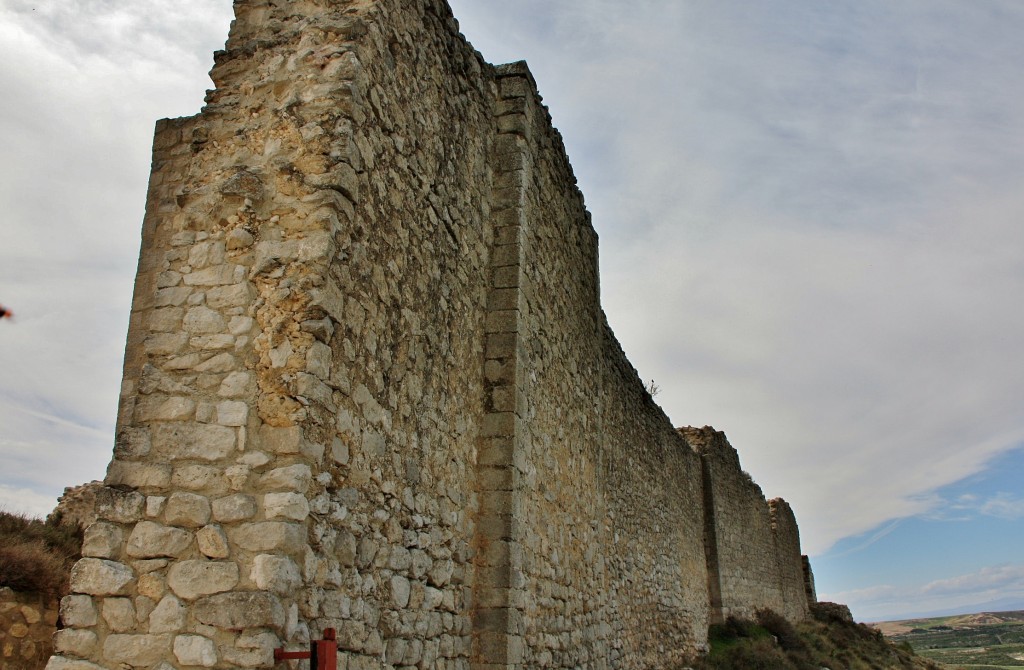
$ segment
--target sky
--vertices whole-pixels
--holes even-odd
[[[1024,600],[1024,256],[1024,5],[1017,0],[522,0],[450,0],[463,32],[490,63],[527,60],[564,141],[600,238],[602,301],[612,326],[640,375],[661,388],[656,398],[676,425],[712,425],[725,432],[768,497],[784,496],[794,507],[822,598],[847,602],[861,621]],[[48,513],[63,487],[102,477],[109,457],[155,119],[195,114],[201,107],[214,50],[222,48],[231,16],[230,0],[0,0],[0,299],[17,317],[0,325],[0,506],[36,514]]]

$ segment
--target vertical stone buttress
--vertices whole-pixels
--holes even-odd
[[[524,422],[522,335],[526,304],[523,294],[526,185],[529,181],[530,161],[526,134],[531,126],[528,117],[530,94],[536,88],[524,63],[514,63],[495,68],[498,83],[497,132],[493,149],[492,215],[494,219],[495,245],[492,256],[492,278],[487,304],[485,361],[485,410],[478,461],[479,514],[476,541],[476,576],[473,610],[473,668],[482,669],[520,667],[523,659],[523,603],[524,585],[522,535],[526,530],[518,523],[522,488],[520,467]]]
[[[706,459],[701,456],[702,487],[703,491],[704,547],[706,563],[709,605],[709,624],[718,624],[724,622],[721,579],[718,552],[718,542],[714,512],[715,508],[714,491],[711,469]]]

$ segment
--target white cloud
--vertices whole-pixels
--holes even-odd
[[[911,616],[945,610],[976,606],[1004,598],[1024,596],[1024,565],[1016,564],[986,566],[974,572],[922,584],[897,586],[886,584],[832,593],[819,593],[819,600],[846,603],[860,620],[882,620],[892,617]]]
[[[39,518],[45,518],[55,506],[57,502],[56,496],[43,495],[30,488],[16,488],[0,484],[0,510],[11,513],[17,513]]]
[[[766,493],[786,496],[797,511],[806,549],[817,554],[837,540],[899,518],[936,510],[935,489],[977,471],[993,456],[1024,441],[1022,360],[1024,275],[1019,268],[1024,202],[1024,80],[1018,76],[1024,8],[1016,1],[965,3],[943,0],[747,3],[585,0],[509,3],[457,0],[452,4],[471,40],[494,62],[527,58],[562,133],[601,237],[603,300],[617,334],[641,375],[663,387],[658,399],[676,422],[723,428]],[[0,7],[0,131],[6,142],[0,178],[4,238],[0,248],[0,299],[18,312],[18,323],[1,323],[0,446],[8,467],[0,485],[49,491],[100,476],[110,453],[120,366],[155,118],[198,112],[213,51],[223,44],[231,7],[227,0],[47,3],[7,0]],[[1019,501],[989,499],[988,513],[1019,514]]]
[[[1024,52],[1017,35],[1024,11],[1017,3],[957,4],[864,2],[823,5],[795,0],[767,5],[692,2],[552,3],[490,19],[481,2],[459,1],[482,29],[469,35],[484,52],[504,34],[518,38],[562,132],[601,237],[603,302],[616,333],[642,377],[662,386],[658,400],[677,424],[713,425],[726,431],[750,471],[770,495],[783,495],[795,506],[806,547],[812,554],[891,519],[926,513],[940,502],[930,492],[982,469],[991,457],[1024,441],[1024,423],[1013,401],[1024,393],[1019,342],[1024,341],[1024,314],[1015,305],[1024,288],[1016,251],[1024,245],[1019,184],[1024,175],[1024,88],[1015,70]]]
[[[23,500],[36,514],[52,507],[63,487],[102,477],[113,446],[113,430],[127,322],[143,212],[154,120],[199,111],[213,52],[224,44],[231,3],[194,0],[178,3],[148,1],[128,4],[103,0],[75,3],[33,3],[11,0],[0,5],[0,89],[0,134],[5,138],[4,160],[0,166],[3,241],[0,245],[0,302],[14,310],[16,320],[0,322],[0,452],[3,456],[3,502]]]

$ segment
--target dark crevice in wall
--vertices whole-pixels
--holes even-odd
[[[719,563],[717,551],[718,544],[714,514],[714,496],[712,478],[710,467],[705,457],[701,454],[701,463],[704,517],[704,546],[707,569],[708,591],[710,606],[709,617],[710,623],[720,623],[724,621]]]

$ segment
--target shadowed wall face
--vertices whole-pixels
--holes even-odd
[[[345,667],[670,667],[705,646],[709,608],[702,459],[653,403],[605,322],[598,300],[597,241],[562,145],[524,64],[491,67],[465,41],[443,0],[236,2],[237,21],[211,75],[217,86],[200,116],[159,122],[126,359],[116,449],[61,616],[71,634],[52,667],[270,667],[274,647],[301,645],[335,627]],[[710,474],[716,531],[726,538],[742,523],[770,556],[761,563],[727,558],[731,583],[721,591],[735,610],[779,600],[778,547],[792,547],[796,525],[777,543],[760,490],[732,486],[740,470],[715,461]],[[718,554],[732,557],[738,541],[730,539]]]

